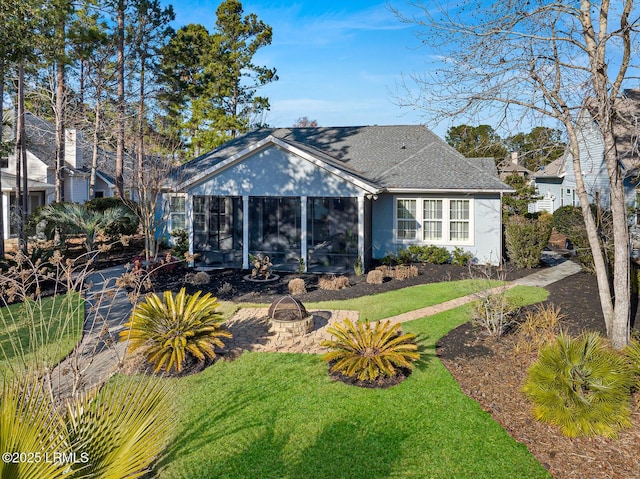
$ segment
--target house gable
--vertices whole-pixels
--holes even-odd
[[[221,162],[198,175],[183,182],[177,187],[179,191],[188,191],[194,195],[209,195],[298,196],[302,195],[315,196],[357,196],[377,192],[377,187],[316,157],[310,153],[275,138],[268,137],[251,148]]]

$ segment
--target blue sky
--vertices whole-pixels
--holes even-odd
[[[242,2],[246,14],[253,13],[273,28],[273,43],[259,51],[255,58],[256,63],[277,68],[280,80],[259,90],[259,94],[270,98],[271,110],[266,117],[266,122],[273,126],[291,126],[301,116],[317,120],[320,126],[336,126],[402,124],[420,124],[426,121],[420,112],[398,106],[393,100],[403,76],[424,68],[427,52],[415,36],[413,28],[400,22],[389,9],[388,3],[362,0],[336,1],[318,0],[314,1],[286,2],[275,0],[247,0]],[[163,0],[165,4],[172,3],[176,13],[175,28],[191,23],[200,23],[213,32],[215,21],[215,11],[222,0]],[[442,137],[446,131],[446,125],[428,125]],[[398,8],[406,8],[407,2],[394,0],[390,4]]]

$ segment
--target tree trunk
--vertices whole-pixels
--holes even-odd
[[[23,253],[27,254],[27,246],[25,228],[24,229],[28,205],[28,186],[27,179],[28,173],[27,168],[26,153],[24,89],[24,76],[25,72],[24,65],[21,61],[18,67],[17,115],[16,130],[16,180],[17,184],[16,199],[18,235],[19,248]]]
[[[65,67],[62,59],[58,59],[56,66],[56,99],[55,108],[56,108],[55,117],[56,121],[55,128],[56,168],[55,173],[55,194],[57,204],[64,201],[64,189],[63,174],[65,163],[65,149],[64,126],[64,103],[65,81]]]
[[[2,145],[4,124],[3,121],[4,105],[3,101],[4,91],[4,60],[0,58],[0,149]],[[4,243],[5,245],[4,222],[4,195],[0,190],[0,260],[5,258],[5,250]],[[2,179],[2,171],[0,167],[0,184]],[[4,154],[0,152],[0,157]]]
[[[118,0],[117,9],[117,81],[118,85],[117,90],[117,125],[115,178],[116,184],[116,195],[122,199],[124,196],[124,183],[123,172],[124,158],[125,128],[124,124],[125,120],[125,96],[124,61],[125,9],[124,0]]]
[[[94,112],[95,116],[93,134],[92,159],[90,177],[89,198],[93,199],[95,195],[95,186],[98,157],[99,130],[101,119],[101,88],[96,88],[96,104]]]
[[[613,280],[614,298],[614,315],[606,322],[607,334],[612,344],[615,349],[623,349],[629,343],[631,302],[630,267],[630,252],[625,194],[623,182],[623,176],[617,160],[617,150],[614,137],[611,133],[613,129],[608,129],[608,133],[604,135],[605,143],[605,157],[611,185],[611,209],[613,224],[614,262]]]

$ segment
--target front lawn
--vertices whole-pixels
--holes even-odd
[[[359,310],[361,320],[374,321],[430,306],[498,286],[505,283],[495,280],[487,280],[465,279],[467,280],[450,281],[424,284],[390,291],[372,296],[363,296],[347,300],[326,301],[305,303],[305,307],[309,310],[327,309],[334,310]],[[237,303],[226,301],[221,301],[219,310],[225,319],[229,319],[239,308],[268,307],[268,304],[245,303]]]
[[[80,339],[84,320],[84,301],[78,293],[58,295],[11,305],[0,309],[0,372],[17,371],[29,367],[41,369],[43,366],[52,367],[69,353]]]
[[[386,390],[362,389],[331,381],[321,357],[313,355],[266,353],[245,353],[233,362],[219,361],[200,374],[171,380],[179,393],[175,437],[159,470],[160,478],[184,478],[203,477],[255,479],[280,478],[364,478],[549,478],[549,474],[521,444],[516,442],[475,402],[463,394],[457,384],[435,355],[435,343],[445,333],[470,319],[470,305],[404,324],[403,330],[420,334],[423,360],[410,377],[399,385]],[[507,293],[524,305],[543,300],[547,292],[539,288],[517,287]],[[382,294],[365,299],[373,312],[389,300]]]

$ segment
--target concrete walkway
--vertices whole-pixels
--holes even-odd
[[[85,323],[81,340],[72,353],[55,368],[52,374],[52,387],[60,399],[70,397],[74,391],[85,391],[100,385],[110,377],[122,363],[126,350],[126,344],[118,342],[118,332],[122,330],[130,315],[131,305],[125,290],[116,287],[116,281],[125,271],[124,267],[118,266],[92,273],[87,279],[87,283],[90,287],[85,295]]]
[[[126,348],[125,343],[118,342],[118,332],[123,329],[131,310],[131,304],[124,291],[115,287],[115,281],[125,270],[121,267],[115,267],[92,274],[93,284],[87,297],[87,317],[83,337],[73,353],[55,369],[53,377],[54,386],[60,393],[61,397],[68,397],[73,389],[73,377],[82,378],[82,382],[74,384],[76,389],[85,390],[100,384],[109,378],[122,364]],[[234,355],[248,351],[307,353],[312,354],[327,352],[320,345],[321,341],[330,337],[326,329],[336,322],[349,318],[357,322],[358,311],[310,311],[314,318],[314,328],[312,332],[296,338],[270,333],[266,308],[241,308],[226,324],[234,337],[225,341],[224,353]],[[580,265],[555,255],[550,257],[551,266],[509,283],[505,287],[511,288],[517,285],[536,286],[544,287],[581,271]],[[386,319],[399,323],[430,316],[462,305],[477,299],[479,292],[438,304],[399,315]],[[493,288],[497,292],[504,287]]]

